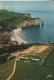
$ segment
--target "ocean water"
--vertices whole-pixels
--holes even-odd
[[[21,35],[19,36],[23,38],[21,39],[23,39],[30,43],[45,43],[52,42],[50,43],[54,42],[54,1],[12,1],[14,2],[10,1],[5,2],[7,1],[1,1],[0,4],[0,9],[6,9],[10,11],[13,11],[19,13],[17,12],[24,13],[29,13],[33,16],[31,17],[37,17],[41,18],[44,22],[44,26],[42,27],[43,26],[39,27],[38,26],[34,27],[35,26],[31,27],[22,28],[19,34]]]
[[[26,13],[30,13],[32,16],[33,17],[40,17],[44,22],[44,26],[37,27],[39,26],[33,27],[35,26],[23,28],[22,29],[20,33],[20,36],[29,43],[49,43],[47,42],[53,43],[54,41],[54,12],[42,11],[36,11],[32,12],[33,11],[29,12]]]

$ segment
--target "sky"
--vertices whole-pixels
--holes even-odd
[[[18,12],[19,10],[19,12],[24,11],[53,11],[54,13],[54,1],[0,1],[0,9],[3,8],[5,8],[11,10],[11,9]]]
[[[54,11],[54,2],[49,1],[51,2],[45,1],[46,2],[42,1],[38,2],[34,1],[28,2],[23,1],[25,2],[20,2],[16,3],[16,9],[20,10],[18,11],[23,10],[21,11],[25,10],[26,12],[26,10],[30,11],[33,10],[31,11],[42,10],[47,10],[45,11],[49,10],[50,12],[50,10]],[[18,7],[17,8],[17,6],[18,6]]]
[[[0,0],[1,1],[54,1],[54,0]]]
[[[52,0],[0,0],[1,1],[54,1]]]

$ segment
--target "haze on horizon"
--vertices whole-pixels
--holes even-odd
[[[54,1],[0,1],[0,9],[4,9],[2,8],[7,9],[9,9],[11,12],[11,7],[12,9],[13,10],[16,12],[21,12],[25,11],[23,12],[28,11],[50,11],[54,12]]]

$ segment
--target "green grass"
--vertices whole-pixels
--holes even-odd
[[[26,14],[17,13],[13,12],[10,12],[6,10],[0,10],[0,26],[2,26],[3,30],[8,30],[9,31],[15,28],[16,28],[17,25],[22,22],[28,19],[31,19],[27,17],[22,17]],[[12,26],[7,26],[10,25]]]
[[[48,65],[54,67],[54,50],[52,50],[52,51],[45,60],[44,65]]]
[[[11,80],[54,80],[54,49],[51,53],[51,56],[49,53],[48,58],[48,60],[47,58],[45,63],[44,61],[45,65],[41,65],[32,63],[23,63],[19,61],[20,62],[17,62],[16,70],[14,75]],[[47,79],[48,74],[49,75],[51,75],[53,76]],[[49,55],[50,55],[50,56],[49,57]],[[46,62],[47,62],[47,63],[46,64]],[[48,65],[47,66],[47,64],[48,64]]]
[[[13,70],[14,62],[14,60],[10,60],[5,62],[1,64],[0,65],[0,80],[6,80],[11,74]]]
[[[42,58],[38,55],[24,55],[25,58],[28,58],[26,57],[31,58],[32,57],[33,58],[40,59]]]
[[[7,62],[7,57],[8,57],[6,53],[5,55],[3,54],[1,55],[0,56],[0,80],[6,80],[11,74],[13,70],[14,64],[14,59],[8,60]]]
[[[22,57],[24,57],[24,58],[21,58],[21,57],[19,58],[20,62],[25,62],[25,61],[29,61],[30,63],[41,63],[41,60],[42,60],[41,56],[38,55],[23,55]],[[39,59],[39,61],[35,60],[35,59]],[[34,60],[33,59],[34,59]]]
[[[14,75],[11,80],[47,80],[47,75],[52,74],[54,77],[54,68],[47,66],[43,66],[45,67],[35,64],[23,63],[19,63],[19,61],[17,64],[16,71]],[[54,79],[54,78],[53,77],[53,79]]]

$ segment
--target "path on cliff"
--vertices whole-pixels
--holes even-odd
[[[16,69],[16,65],[19,58],[20,55],[21,57],[22,53],[19,53],[16,57],[14,65],[13,70],[11,74],[7,79],[8,80],[10,80],[14,74]]]
[[[14,73],[16,69],[16,59],[15,61],[13,71],[11,75],[6,79],[9,80],[10,80],[14,74]]]

